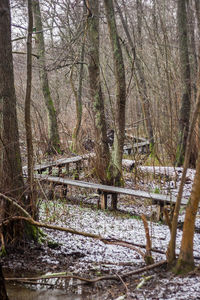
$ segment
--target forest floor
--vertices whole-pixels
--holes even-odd
[[[121,246],[105,244],[101,241],[55,230],[44,230],[48,237],[44,245],[22,245],[21,249],[13,250],[2,261],[6,277],[30,277],[61,272],[89,278],[94,278],[105,275],[115,275],[119,276],[119,281],[106,280],[88,285],[77,279],[69,280],[64,279],[38,280],[36,284],[17,285],[7,284],[10,300],[34,299],[38,300],[75,299],[73,300],[90,299],[108,300],[139,299],[200,299],[200,269],[186,276],[175,276],[167,270],[165,265],[121,279],[121,275],[128,272],[139,269],[145,266],[144,258],[137,251]],[[97,196],[93,194],[84,193],[76,188],[71,190],[71,194],[68,200],[61,200],[51,201],[43,200],[40,204],[40,221],[65,227],[69,227],[78,231],[94,233],[106,238],[113,238],[135,244],[146,245],[146,238],[143,223],[140,217],[143,213],[147,218],[153,249],[164,253],[152,252],[153,261],[158,262],[166,259],[165,254],[170,237],[168,226],[160,222],[154,222],[153,217],[156,207],[148,203],[126,197],[120,197],[118,211],[114,212],[107,210],[103,211],[96,208]],[[176,196],[181,175],[181,169],[150,167],[139,167],[137,175],[137,179],[129,173],[126,174],[126,187],[138,188],[155,192],[171,192]],[[196,258],[195,262],[198,267],[200,259],[200,212],[198,212],[194,242],[194,254]],[[188,170],[187,178],[183,196],[188,197],[190,193],[194,174],[194,170]],[[177,234],[177,254],[180,246],[185,209],[181,208],[179,220],[179,228]],[[143,253],[146,249],[139,248]]]

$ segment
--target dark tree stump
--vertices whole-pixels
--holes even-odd
[[[1,263],[0,266],[0,299],[3,300],[9,300],[6,292],[5,284],[3,275]]]

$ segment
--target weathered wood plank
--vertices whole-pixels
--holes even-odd
[[[77,157],[67,158],[63,158],[55,161],[44,163],[46,164],[39,164],[34,167],[34,170],[37,171],[42,169],[46,169],[50,167],[62,167],[70,163],[75,163],[79,162],[84,158],[81,156],[75,156]]]
[[[124,149],[140,148],[145,146],[149,146],[150,145],[149,141],[145,141],[145,142],[136,143],[128,145],[124,145]]]
[[[137,190],[130,189],[126,188],[115,187],[106,185],[99,184],[87,182],[62,178],[39,174],[34,174],[35,178],[42,180],[59,184],[75,186],[82,188],[86,188],[98,190],[109,193],[123,194],[140,198],[149,199],[153,200],[155,202],[163,202],[167,204],[174,203],[176,203],[176,197],[168,195],[154,193]],[[182,198],[182,205],[186,205],[188,201],[187,199]]]

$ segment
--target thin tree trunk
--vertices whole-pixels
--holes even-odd
[[[198,62],[196,49],[195,28],[195,16],[193,6],[193,0],[187,0],[188,23],[188,38],[189,56],[191,75],[191,102],[194,106],[195,103],[197,90],[197,85],[198,66]],[[198,156],[199,136],[198,123],[196,127],[197,130],[192,141],[191,146],[192,150],[190,160],[190,167],[195,167],[196,165],[196,161]]]
[[[179,139],[176,157],[176,165],[179,166],[183,165],[185,155],[187,138],[189,130],[190,109],[191,105],[191,87],[190,68],[188,48],[188,38],[187,21],[186,4],[186,0],[178,0],[177,18],[178,24],[179,44],[180,64],[181,68],[182,88],[182,98],[180,111],[179,124]]]
[[[190,156],[191,152],[191,147],[190,147],[192,139],[193,139],[194,131],[197,120],[199,114],[200,104],[200,90],[198,87],[197,94],[197,99],[194,113],[190,124],[190,128],[189,133],[187,138],[187,142],[185,156],[182,176],[177,197],[177,199],[174,212],[172,221],[171,236],[167,251],[167,259],[169,264],[173,265],[176,259],[176,253],[175,255],[176,245],[176,236],[177,232],[178,218],[181,202],[182,195],[186,177],[187,169],[189,165]],[[198,81],[200,84],[200,76],[199,78],[200,72],[198,76],[199,80]]]
[[[78,139],[81,126],[82,116],[82,87],[83,83],[84,67],[83,63],[85,54],[85,37],[86,33],[84,30],[84,35],[82,41],[80,57],[80,62],[81,62],[79,70],[78,90],[78,91],[75,90],[73,82],[72,83],[72,87],[74,91],[74,93],[76,104],[76,123],[75,127],[73,131],[72,138],[72,150],[75,152],[79,151],[78,150]],[[86,11],[86,9],[83,9],[83,18]]]
[[[48,152],[51,153],[60,153],[60,140],[58,130],[56,110],[55,109],[52,97],[51,96],[48,78],[48,74],[46,68],[45,52],[45,48],[43,30],[42,22],[41,18],[40,5],[39,0],[33,0],[33,13],[34,21],[37,33],[36,36],[37,47],[39,59],[39,61],[40,79],[44,98],[48,116],[48,123],[49,143],[49,147]]]
[[[135,61],[136,68],[135,71],[137,69],[136,75],[138,78],[138,90],[140,98],[143,111],[146,133],[150,141],[151,145],[151,148],[153,151],[154,143],[153,129],[152,125],[150,111],[150,104],[148,95],[147,90],[147,88],[144,76],[144,72],[141,61],[142,59],[142,39],[141,32],[142,28],[141,7],[141,2],[140,4],[137,0],[137,7],[138,29],[138,40],[139,46],[137,51],[136,47],[135,47],[129,31],[128,26],[124,17],[121,10],[117,0],[115,0],[115,1],[119,14],[129,45],[130,46],[133,58]],[[138,55],[139,50],[140,51],[140,55]]]
[[[178,273],[187,273],[193,269],[194,269],[193,245],[194,234],[195,228],[195,223],[196,215],[198,210],[198,206],[200,198],[200,152],[199,150],[198,157],[196,164],[196,172],[192,188],[190,199],[186,209],[186,213],[184,222],[183,231],[180,254],[176,265],[175,272]]]
[[[88,10],[88,36],[90,43],[88,51],[89,62],[88,71],[89,69],[90,91],[91,98],[93,105],[93,109],[95,116],[95,131],[96,139],[95,143],[96,159],[96,163],[95,167],[97,175],[102,183],[109,183],[110,179],[110,176],[108,176],[108,169],[110,161],[110,155],[107,137],[107,129],[105,117],[104,106],[104,102],[103,95],[101,87],[100,70],[99,55],[99,1],[95,0],[87,0],[86,3]]]
[[[27,48],[27,79],[26,86],[25,107],[25,122],[26,134],[27,150],[28,170],[28,174],[29,196],[29,203],[30,207],[29,211],[30,211],[33,218],[35,217],[36,213],[36,206],[34,196],[34,179],[33,175],[34,157],[33,149],[32,136],[31,113],[31,100],[32,78],[32,37],[33,25],[32,4],[32,0],[28,0],[28,27]]]
[[[154,145],[154,141],[153,130],[150,111],[150,104],[145,79],[144,72],[142,64],[143,53],[142,40],[142,2],[137,0],[137,13],[138,31],[137,29],[138,37],[138,49],[136,52],[136,65],[138,73],[139,81],[140,81],[139,90],[143,111],[145,122],[146,131],[150,142],[151,148],[152,152],[153,151]],[[138,58],[137,52],[139,51],[140,52],[139,57],[141,58]]]
[[[122,180],[122,165],[123,149],[125,134],[125,118],[126,96],[126,89],[125,72],[122,51],[117,30],[113,2],[113,0],[104,0],[104,3],[110,38],[112,50],[114,66],[114,71],[116,83],[116,103],[115,120],[115,124],[114,147],[112,155],[112,175],[114,179],[114,185],[121,185],[122,183],[121,178]]]

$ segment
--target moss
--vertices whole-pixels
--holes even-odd
[[[178,259],[176,266],[172,269],[172,272],[177,275],[182,275],[187,274],[191,271],[194,270],[195,266],[193,262],[187,262],[182,259]]]
[[[176,166],[182,166],[184,162],[184,156],[182,147],[182,143],[181,145],[179,144],[177,148],[176,155]]]
[[[61,245],[57,242],[50,240],[47,242],[49,248],[54,249],[58,249],[60,246]]]
[[[152,256],[150,256],[146,255],[144,259],[146,264],[149,265],[154,264],[154,258],[153,260]]]
[[[39,235],[41,230],[40,230],[35,226],[29,223],[26,223],[25,229],[26,235],[28,240],[32,240],[36,242],[40,241],[39,240]]]
[[[2,257],[6,256],[7,253],[6,252],[5,246],[2,246],[1,249],[0,253],[0,257]]]

